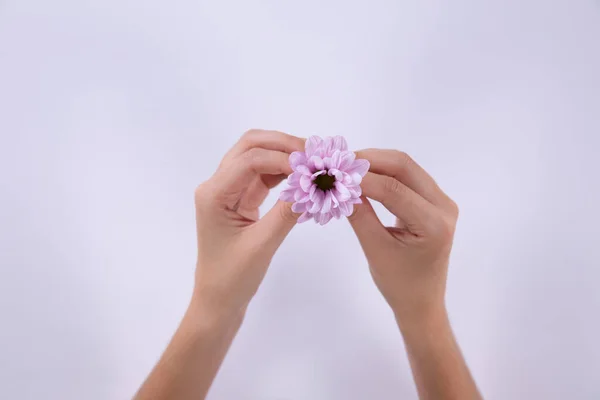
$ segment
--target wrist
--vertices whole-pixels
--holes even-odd
[[[398,325],[403,335],[412,334],[424,334],[446,328],[449,324],[448,314],[444,304],[443,304],[420,309],[409,313],[405,312],[405,313],[394,311],[394,314]]]
[[[220,332],[225,331],[238,330],[242,323],[245,315],[245,309],[231,310],[221,307],[205,299],[200,293],[194,292],[186,313],[185,319],[190,321],[190,324],[199,330]]]

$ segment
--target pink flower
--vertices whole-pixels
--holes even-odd
[[[305,152],[293,152],[289,157],[290,164],[294,172],[287,179],[288,186],[280,195],[281,200],[294,203],[291,209],[297,213],[302,213],[298,220],[299,224],[313,218],[319,224],[324,225],[334,217],[338,219],[342,216],[350,216],[353,211],[354,204],[360,204],[361,189],[359,185],[369,169],[369,161],[362,159],[355,159],[355,153],[348,150],[346,140],[341,136],[321,138],[317,136],[311,136],[305,143]]]

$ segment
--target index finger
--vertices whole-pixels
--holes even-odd
[[[363,195],[379,202],[400,220],[413,234],[422,235],[426,233],[431,227],[440,211],[434,205],[430,203],[406,185],[392,177],[368,172],[363,179],[361,186]]]
[[[295,151],[302,151],[304,148],[305,139],[277,131],[267,130],[252,129],[247,131],[226,155],[224,159],[234,158],[242,154],[251,149],[256,147],[271,150],[278,151],[290,154]]]
[[[288,160],[289,156],[287,153],[255,147],[247,151],[223,167],[219,168],[212,178],[217,186],[228,192],[231,190],[236,191],[246,188],[256,176],[264,175],[278,177],[291,174],[292,170]]]
[[[390,176],[408,187],[431,203],[442,208],[446,208],[451,205],[451,201],[429,174],[406,153],[395,150],[373,149],[367,149],[356,152],[358,158],[362,158],[367,159],[370,163],[370,171],[378,174]]]

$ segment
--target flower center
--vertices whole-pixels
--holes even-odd
[[[335,181],[335,176],[330,176],[326,173],[320,175],[315,178],[314,182],[317,187],[318,188],[324,191],[327,191],[333,189]]]

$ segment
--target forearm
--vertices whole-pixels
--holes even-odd
[[[172,399],[185,400],[189,399],[197,400],[205,397],[216,374],[241,324],[243,316],[239,315],[226,317],[214,315],[201,304],[193,300],[175,334],[160,360],[135,397],[135,400],[161,400]]]
[[[482,399],[480,395],[453,334],[445,309],[440,309],[428,316],[408,321],[397,318],[398,324],[402,333],[420,398],[424,400],[443,400],[450,399],[471,400]]]

